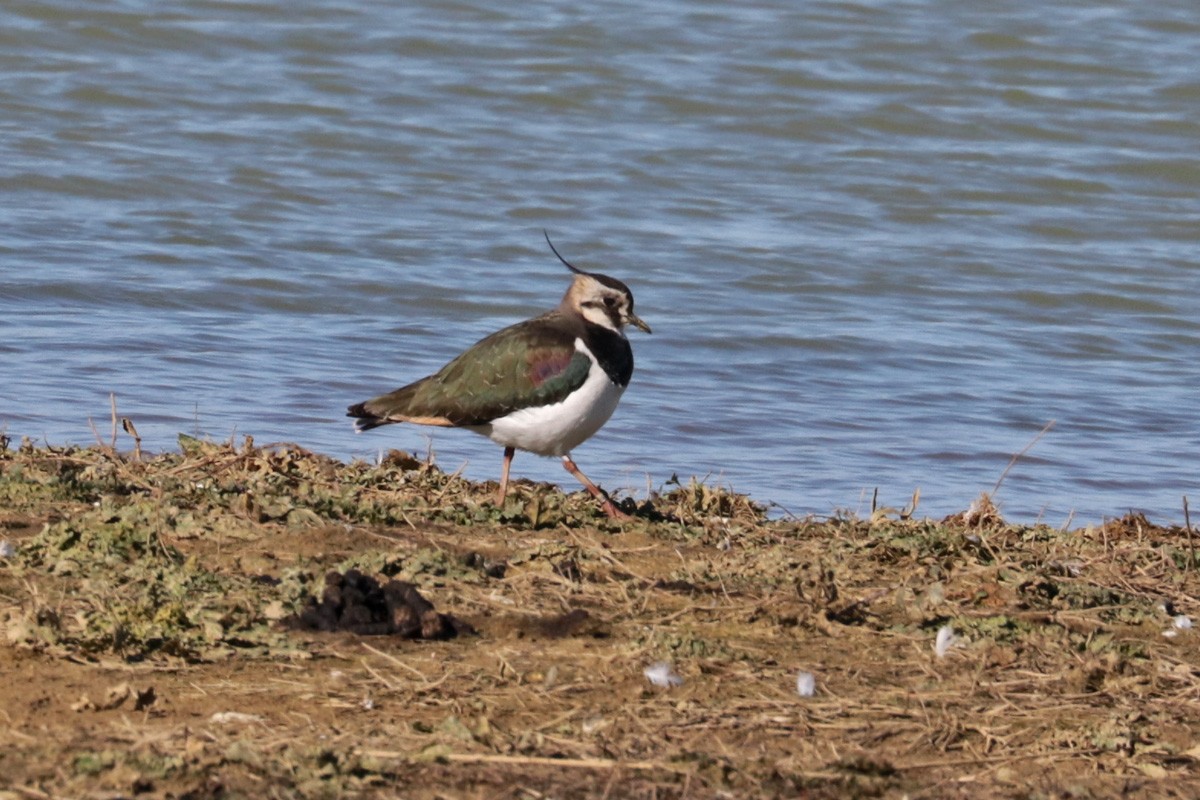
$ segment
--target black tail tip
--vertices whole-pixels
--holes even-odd
[[[366,403],[360,403],[348,407],[346,417],[355,418],[355,432],[359,433],[387,424],[387,421],[373,414],[365,408]]]

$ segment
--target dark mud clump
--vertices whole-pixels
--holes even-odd
[[[293,629],[328,632],[344,631],[362,635],[393,635],[405,638],[440,640],[474,632],[470,626],[449,615],[440,613],[418,591],[412,584],[394,579],[381,585],[377,579],[351,568],[344,573],[334,571],[327,574],[321,598],[308,597],[302,609],[295,615],[285,619],[283,625]]]

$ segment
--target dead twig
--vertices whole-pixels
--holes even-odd
[[[131,436],[134,440],[135,445],[134,452],[134,459],[140,463],[142,457],[141,444],[141,438],[136,428],[131,420],[127,417],[122,417],[121,422],[123,430]]]
[[[110,449],[114,452],[116,451],[118,424],[117,405],[116,407],[115,393],[110,392],[111,422],[111,428]]]
[[[1196,566],[1196,553],[1192,526],[1190,521],[1190,517],[1188,499],[1185,494],[1183,497],[1183,506],[1185,522],[1185,528],[1188,537],[1189,553],[1189,569],[1194,571]]]
[[[1013,455],[1008,464],[1001,474],[989,495],[994,496],[1001,486],[1005,478],[1021,457],[1031,450],[1041,438],[1052,429],[1057,420],[1050,420],[1032,440],[1020,451]]]
[[[546,766],[551,767],[601,770],[624,769],[670,772],[676,774],[687,774],[691,771],[668,763],[645,761],[628,761],[599,758],[564,758],[476,753],[450,753],[440,757],[452,763],[463,763],[526,766]],[[390,759],[400,759],[409,758],[407,753],[393,751],[366,751],[367,755],[377,758]]]

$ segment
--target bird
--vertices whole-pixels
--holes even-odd
[[[630,381],[634,367],[633,352],[624,330],[630,325],[650,334],[652,328],[634,313],[634,298],[628,286],[619,280],[576,267],[559,254],[546,231],[542,231],[552,252],[573,274],[572,281],[557,308],[486,336],[434,373],[381,396],[348,407],[347,416],[355,419],[356,433],[394,423],[463,428],[485,436],[505,448],[496,503],[502,506],[507,495],[511,463],[517,450],[560,459],[563,466],[599,503],[610,518],[626,518],[609,497],[579,469],[570,452],[597,432],[610,419]]]

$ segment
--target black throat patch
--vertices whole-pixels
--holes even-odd
[[[596,324],[585,322],[585,343],[609,378],[616,384],[623,387],[628,386],[633,370],[633,356],[631,347],[627,339],[618,333]]]

